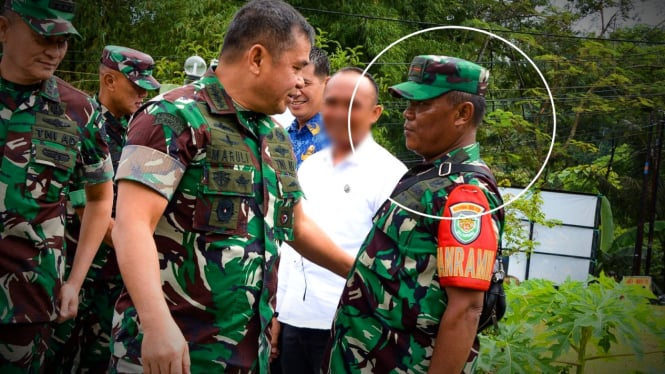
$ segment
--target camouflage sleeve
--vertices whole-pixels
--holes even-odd
[[[122,153],[115,180],[131,180],[142,184],[152,189],[170,201],[181,179],[195,152],[191,152],[194,147],[191,134],[185,120],[178,115],[178,109],[171,102],[162,101],[148,104],[143,110],[136,114],[130,123],[127,141]]]
[[[86,205],[85,186],[83,174],[83,168],[81,168],[76,170],[74,176],[71,181],[69,187],[69,192],[67,198],[72,206],[76,208],[83,207]]]
[[[83,189],[75,189],[77,190],[70,191],[68,197],[68,199],[73,207],[76,208],[80,208],[85,206],[87,201],[86,198],[85,190]]]
[[[81,136],[81,157],[83,161],[83,166],[82,173],[80,173],[83,183],[95,184],[109,181],[113,179],[113,167],[108,145],[104,139],[104,134],[102,128],[102,116],[89,99],[88,102],[90,110],[89,118]]]
[[[102,117],[99,111],[98,112],[89,100],[89,119],[83,130],[81,137],[82,172],[79,174],[83,183],[96,184],[112,180],[113,176],[113,169],[108,146],[104,138],[102,127]]]
[[[489,287],[498,246],[497,234],[495,228],[495,224],[490,214],[483,214],[490,210],[489,203],[484,191],[480,186],[469,184],[460,184],[453,189],[448,196],[443,212],[444,219],[440,222],[438,233],[437,266],[441,287],[451,286],[486,291]]]

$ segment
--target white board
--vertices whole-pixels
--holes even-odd
[[[568,276],[574,280],[585,280],[589,274],[591,262],[595,259],[596,233],[600,222],[597,222],[599,203],[599,197],[594,195],[568,193],[548,191],[541,191],[543,202],[541,209],[547,220],[560,220],[561,224],[550,228],[535,223],[529,237],[538,243],[529,259],[524,253],[516,253],[510,256],[508,274],[523,280],[533,278],[549,279],[556,283],[565,281]],[[502,195],[510,194],[514,196],[520,193],[523,189],[515,188],[501,188]],[[531,222],[522,221],[526,230],[530,230]],[[525,218],[519,215],[520,220]]]
[[[578,256],[591,258],[593,246],[594,229],[566,226],[557,226],[550,228],[536,224],[533,231],[533,240],[540,242],[535,248],[535,252],[563,255]]]

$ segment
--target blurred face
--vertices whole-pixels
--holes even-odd
[[[253,57],[259,71],[256,87],[255,104],[250,109],[269,115],[283,113],[304,86],[303,77],[303,69],[309,64],[309,54],[311,45],[309,41],[303,34],[299,33],[294,36],[295,43],[290,48],[285,50],[275,59],[264,47],[260,59]]]
[[[109,109],[114,116],[121,117],[130,115],[137,111],[147,96],[147,91],[132,82],[120,72],[106,68],[106,72],[102,76],[102,84],[100,90],[100,102]]]
[[[21,17],[11,11],[8,16],[0,16],[0,40],[3,46],[3,54],[0,66],[4,78],[14,83],[27,85],[39,83],[52,77],[55,71],[66,54],[68,43],[68,36],[59,36],[45,37],[33,31]]]
[[[443,155],[456,148],[466,131],[467,126],[461,126],[458,115],[458,106],[451,105],[445,94],[436,98],[423,101],[410,101],[408,107],[403,113],[405,119],[404,130],[406,141],[406,148],[422,156],[428,161]]]
[[[353,101],[351,112],[351,132],[354,146],[364,139],[368,134],[372,126],[381,115],[382,107],[376,104],[376,93],[372,84],[368,79],[355,72],[342,72],[331,77],[324,89],[322,114],[326,131],[333,145],[339,147],[350,148],[350,142],[348,134],[348,120],[349,108],[354,88],[358,79],[361,81]]]
[[[300,90],[298,95],[294,97],[288,107],[290,111],[296,118],[301,125],[305,123],[315,115],[321,111],[323,92],[326,81],[326,77],[320,77],[315,74],[315,66],[309,63],[302,71],[304,85]]]

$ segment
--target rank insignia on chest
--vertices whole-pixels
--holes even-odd
[[[227,185],[231,180],[231,174],[230,172],[222,171],[217,171],[212,173],[213,178],[214,182],[218,185],[223,186]]]

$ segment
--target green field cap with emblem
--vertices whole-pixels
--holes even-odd
[[[74,17],[75,6],[74,1],[70,0],[5,0],[5,8],[9,9],[19,14],[26,23],[35,31],[41,35],[47,36],[70,35],[81,36],[74,27],[71,22]]]
[[[147,90],[154,90],[160,88],[160,83],[152,76],[155,65],[153,58],[149,55],[134,49],[120,46],[108,45],[103,50],[100,63],[114,70],[121,72],[131,81],[135,84]]]
[[[488,70],[474,63],[461,59],[453,57],[430,55],[419,55],[414,58],[410,66],[407,82],[400,83],[389,88],[389,92],[396,97],[410,100],[419,101],[432,99],[450,91],[461,91],[476,95],[484,96],[487,89],[489,74]]]

